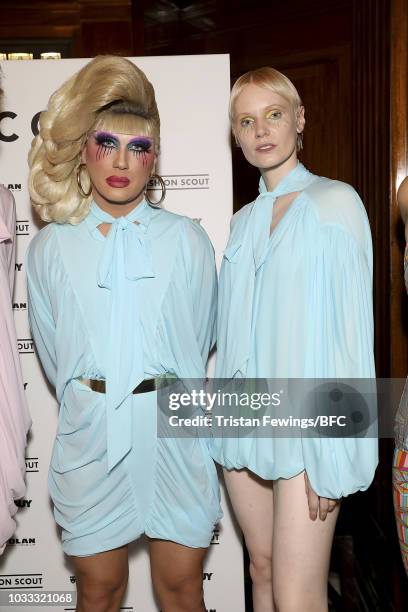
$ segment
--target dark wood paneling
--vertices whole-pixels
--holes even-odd
[[[390,0],[356,0],[354,4],[353,65],[353,182],[364,201],[369,215],[374,240],[375,286],[376,357],[377,376],[390,376],[390,234],[389,213],[390,191],[389,175],[390,157],[390,106],[389,102],[390,78]]]
[[[112,53],[122,55],[132,55],[133,49],[132,0],[91,0],[65,1],[35,0],[27,2],[3,0],[1,8],[0,31],[0,51],[11,51],[10,38],[17,46],[24,40],[28,51],[41,47],[35,43],[44,39],[57,42],[63,39],[68,42],[64,48],[71,57],[92,57],[100,53]]]
[[[295,0],[285,5],[267,2],[196,2],[184,9],[177,9],[176,3],[158,2],[147,8],[144,34],[145,54],[205,53],[230,53],[232,81],[245,71],[264,65],[270,65],[286,73],[297,86],[306,107],[306,129],[302,159],[315,173],[351,182],[353,177],[352,164],[351,77],[352,65],[352,0],[323,2],[315,0],[307,3]],[[259,176],[257,170],[249,166],[238,149],[233,146],[234,206],[235,211],[256,196]]]
[[[390,217],[391,261],[391,319],[390,323],[391,333],[391,372],[393,376],[404,377],[408,371],[408,340],[407,299],[402,272],[402,260],[404,245],[404,230],[397,205],[396,198],[397,189],[404,177],[408,175],[408,5],[406,0],[393,0],[391,30],[391,175],[390,179],[391,195]]]
[[[92,57],[98,54],[113,54],[125,56],[132,55],[132,29],[129,21],[119,21],[115,22],[105,19],[101,21],[95,20],[81,21],[81,57]]]

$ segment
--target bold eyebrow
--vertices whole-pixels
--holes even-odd
[[[96,131],[95,134],[95,138],[97,139],[110,138],[116,141],[117,142],[119,142],[119,140],[115,134],[109,132],[101,131]]]
[[[140,136],[132,139],[128,142],[128,146],[130,144],[139,143],[143,143],[151,145],[153,144],[153,139],[149,137],[144,136]]]

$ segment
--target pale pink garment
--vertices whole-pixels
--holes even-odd
[[[18,354],[15,328],[12,310],[12,298],[15,268],[15,206],[12,194],[0,184],[0,555],[3,551],[5,544],[13,533],[16,525],[13,518],[17,509],[14,500],[22,497],[25,493],[25,457],[26,435],[31,422],[27,408]]]

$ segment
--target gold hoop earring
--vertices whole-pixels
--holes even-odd
[[[76,174],[76,175],[78,190],[80,194],[83,198],[86,198],[90,196],[92,192],[92,185],[90,185],[89,190],[88,192],[85,192],[82,187],[81,180],[81,173],[84,168],[86,168],[86,164],[82,163],[77,167]]]
[[[156,202],[152,201],[148,196],[148,191],[146,188],[145,197],[146,199],[152,206],[159,207],[162,202],[165,198],[166,194],[166,187],[163,178],[159,175],[155,173],[150,176],[149,182],[153,179],[159,181],[162,192],[160,199]]]

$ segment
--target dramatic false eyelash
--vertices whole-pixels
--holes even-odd
[[[150,154],[152,146],[152,142],[148,139],[140,138],[129,142],[127,146],[134,156],[138,159],[142,158],[142,162],[145,167],[147,163],[148,154]],[[129,148],[133,145],[141,148],[137,148],[139,149]]]
[[[142,158],[142,163],[144,167],[147,163],[148,152],[146,151],[131,150],[131,151],[136,158],[138,159]]]
[[[113,152],[114,146],[107,146],[107,141],[113,144],[117,144],[117,142],[111,134],[103,132],[95,134],[95,141],[98,146],[96,154],[96,160],[100,161],[101,157],[105,157]]]
[[[100,144],[97,149],[96,156],[96,160],[98,161],[102,158],[100,157],[105,157],[110,154],[112,153],[113,147],[109,147],[104,144]]]
[[[120,143],[114,135],[108,132],[100,132],[95,134],[95,141],[97,145],[96,160],[100,161],[101,157],[105,157],[120,146]],[[128,142],[126,148],[138,159],[142,158],[143,165],[147,165],[147,156],[151,153],[152,145],[152,140],[148,138],[138,137]]]

